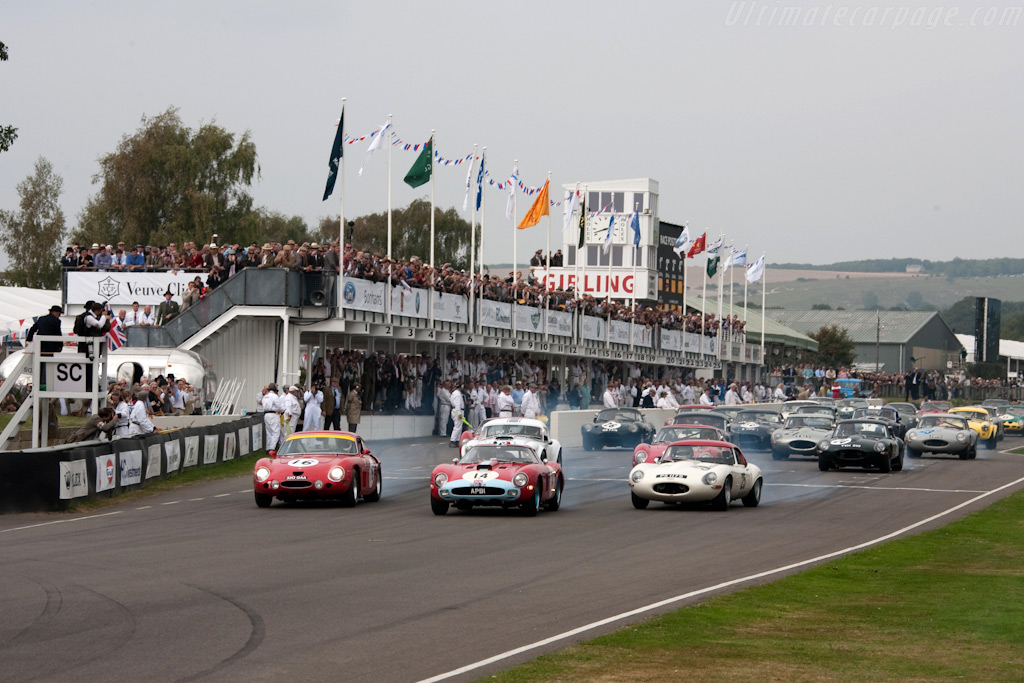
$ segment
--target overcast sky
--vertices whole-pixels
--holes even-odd
[[[516,158],[525,183],[540,186],[550,170],[554,187],[579,181],[650,177],[660,182],[662,220],[720,233],[773,261],[826,262],[905,255],[934,259],[999,257],[1016,241],[1024,212],[1024,19],[997,4],[887,6],[840,1],[813,15],[811,2],[607,2],[381,2],[232,0],[132,1],[5,0],[0,8],[0,40],[8,45],[11,60],[0,64],[0,122],[20,128],[12,150],[0,155],[0,208],[17,209],[16,186],[45,155],[65,181],[62,205],[72,228],[88,196],[98,160],[148,117],[175,105],[190,128],[212,120],[232,132],[252,131],[263,176],[251,189],[257,204],[314,222],[339,210],[335,200],[320,202],[341,98],[347,96],[346,129],[352,135],[368,134],[393,114],[396,133],[406,141],[425,141],[436,128],[436,149],[447,158],[468,155],[474,143],[488,146],[488,166],[495,177],[506,178]],[[386,210],[385,154],[379,152],[362,178],[355,177],[367,142],[346,147],[346,217]],[[488,187],[485,262],[509,262],[513,230],[504,215],[505,194]],[[462,206],[466,167],[437,168],[437,206]],[[400,182],[416,155],[395,150],[393,206],[400,207],[429,191],[429,185],[413,190]],[[545,223],[520,235],[520,258],[545,245]],[[520,196],[520,216],[533,199]]]

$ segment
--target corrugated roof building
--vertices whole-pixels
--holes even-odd
[[[916,365],[923,369],[937,369],[945,371],[949,366],[959,364],[961,345],[956,336],[936,312],[898,311],[857,311],[768,309],[768,316],[785,326],[804,334],[815,333],[823,327],[835,326],[845,330],[855,345],[855,361],[861,368],[874,369],[877,358],[882,372],[906,372]]]

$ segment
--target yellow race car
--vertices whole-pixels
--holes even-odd
[[[984,442],[985,448],[991,450],[996,448],[1001,424],[995,420],[993,415],[986,409],[978,406],[953,408],[947,411],[951,414],[958,414],[967,417],[969,427],[978,433],[980,442]]]

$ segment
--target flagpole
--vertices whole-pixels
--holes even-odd
[[[701,346],[701,353],[703,353],[703,337],[706,331],[706,319],[705,315],[706,309],[707,264],[702,272],[702,297],[701,314],[702,318],[701,323],[701,333],[702,337]],[[706,265],[709,256],[705,248],[706,260]]]
[[[482,190],[483,177],[481,177],[480,184],[478,184],[478,191],[480,194],[480,257],[479,269],[481,281],[483,280],[484,266],[484,261],[483,257],[484,251],[484,225],[486,213],[484,209],[486,201],[485,196]],[[485,163],[487,146],[483,146],[481,152],[480,162],[482,166]],[[477,332],[482,334],[482,325],[480,319],[480,311],[477,311]],[[480,299],[482,302],[482,295]]]
[[[730,252],[730,282],[729,299],[730,297],[729,312],[730,318],[732,318],[734,311],[733,312],[734,296],[734,279],[733,266],[734,254]],[[730,251],[732,252],[732,247],[730,247]]]
[[[721,290],[724,278],[720,268],[719,267],[716,273],[719,279],[717,290],[718,306],[719,336],[719,355],[721,351],[722,325],[723,301],[723,294]],[[719,266],[721,263],[721,257],[720,253],[724,244],[724,233],[720,233],[719,244],[719,248],[716,254]]]
[[[393,135],[392,120],[392,115],[389,114],[386,129],[389,135],[388,145],[387,166],[387,200],[388,204],[387,213],[387,259],[390,261],[392,257],[392,237],[393,233],[392,216],[392,147],[390,139]],[[392,322],[392,290],[393,282],[392,278],[393,264],[389,263],[387,290],[385,300],[387,311],[387,319],[389,326]]]
[[[761,278],[762,294],[762,304],[761,315],[762,319],[761,328],[761,355],[762,365],[765,364],[764,352],[765,344],[765,314],[766,278],[765,269],[766,259],[762,268]],[[765,258],[764,253],[762,258]]]
[[[470,288],[470,306],[469,310],[475,314],[475,303],[476,299],[474,282],[475,268],[476,244],[476,205],[474,197],[473,204],[473,208],[471,214],[471,242],[469,272]],[[476,156],[478,144],[474,143],[473,148],[473,152],[468,173],[468,178],[472,179],[472,171]],[[471,189],[468,187],[467,192]]]
[[[743,307],[743,322],[746,323],[747,319],[747,298],[748,286],[749,282],[747,280],[744,276],[744,284]],[[749,245],[745,245],[745,253],[747,254],[745,258],[745,262],[744,266],[747,267],[746,260],[749,259]]]
[[[513,218],[512,222],[513,234],[513,266],[512,270],[513,304],[512,327],[513,337],[517,334],[518,283],[517,271],[518,257],[518,232],[517,228],[518,220],[516,191],[517,187],[518,159],[514,160],[514,171],[513,176],[509,179],[513,206]]]
[[[431,280],[429,308],[429,327],[432,329],[434,325],[434,312],[433,308],[434,292],[437,284],[436,280],[435,263],[435,184],[434,161],[434,153],[436,148],[433,143],[436,130],[431,130],[430,144],[431,148],[430,157],[430,179],[431,183],[430,208],[430,258]]]
[[[632,294],[630,338],[630,351],[633,352],[634,342],[636,307],[637,273],[637,262],[640,251],[639,241],[635,246],[632,256],[633,265],[632,270]],[[634,203],[634,210],[638,217],[638,202]]]
[[[574,296],[578,302],[574,309],[576,316],[576,326],[574,327],[575,341],[579,343],[583,342],[581,328],[584,321],[580,303],[584,292],[580,275],[580,259],[582,253],[583,263],[582,268],[583,278],[586,278],[586,260],[588,249],[588,245],[586,237],[586,204],[588,196],[588,186],[584,184],[580,207],[580,228],[582,235],[583,248],[579,249],[579,237],[577,243],[577,252],[575,261],[576,275],[574,287]]]
[[[549,330],[549,324],[548,320],[550,313],[550,293],[549,284],[551,265],[551,253],[550,249],[551,231],[550,190],[551,171],[549,170],[547,178],[548,195],[547,220],[547,254],[545,262],[545,282],[544,286],[545,306],[544,343],[548,342]]]
[[[339,160],[340,201],[339,228],[339,275],[338,298],[338,316],[344,318],[343,307],[344,272],[345,269],[344,258],[345,245],[344,238],[345,221],[344,216],[344,200],[345,176],[344,172],[345,162],[344,154],[342,153]],[[342,151],[344,147],[344,111],[347,98],[343,97],[342,117],[338,125],[343,127],[341,133],[342,141]],[[288,360],[285,358],[285,373],[290,367]],[[287,348],[287,341],[284,346]]]
[[[608,250],[606,254],[608,258],[606,288],[608,308],[607,331],[607,336],[608,340],[607,347],[610,348],[611,296],[611,288],[610,284],[612,271],[612,250],[615,246],[612,244],[613,236],[615,214],[614,203],[614,192],[610,192],[610,210],[611,216],[608,229],[609,235],[605,238],[608,242]]]

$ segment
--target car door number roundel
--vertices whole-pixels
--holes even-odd
[[[311,458],[297,458],[289,461],[287,464],[291,467],[310,467],[319,464],[318,460]]]
[[[462,475],[462,479],[469,481],[480,481],[484,482],[490,480],[498,478],[498,473],[491,470],[484,470],[480,471],[473,471],[467,472]]]
[[[608,431],[617,430],[621,427],[620,423],[613,421],[608,421],[610,422],[603,423],[602,426],[603,429]]]

